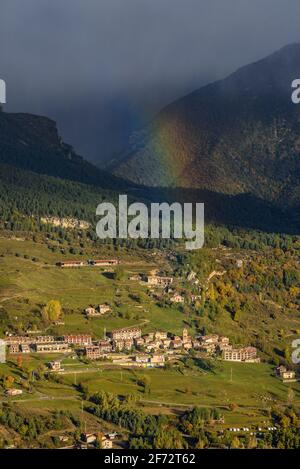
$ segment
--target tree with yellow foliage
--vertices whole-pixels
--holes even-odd
[[[57,321],[60,317],[62,312],[62,308],[60,302],[57,300],[50,300],[44,308],[42,313],[43,317],[44,320],[48,320],[52,322]]]
[[[240,446],[240,442],[238,438],[236,437],[234,437],[231,443],[230,448],[233,449],[238,449]]]
[[[10,389],[13,385],[14,381],[14,377],[10,375],[6,376],[5,375],[4,381],[4,385],[5,389]]]

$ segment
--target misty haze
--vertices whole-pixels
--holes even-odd
[[[2,0],[0,16],[0,61],[2,78],[6,80],[8,88],[8,103],[5,110],[15,112],[28,112],[47,116],[57,121],[59,129],[64,139],[73,145],[78,153],[98,164],[108,163],[127,146],[129,135],[149,122],[158,111],[170,102],[211,81],[222,78],[241,66],[259,59],[287,44],[300,41],[299,24],[300,3],[296,0],[285,2],[278,0],[226,0],[184,0],[163,1],[159,0],[86,0],[51,0]]]

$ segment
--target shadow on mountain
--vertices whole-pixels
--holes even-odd
[[[0,210],[4,213],[11,211],[7,216],[16,211],[27,214],[32,212],[34,206],[39,215],[46,215],[51,207],[51,214],[68,216],[80,213],[83,218],[89,210],[94,212],[94,201],[98,203],[99,194],[106,198],[117,198],[119,193],[128,194],[132,200],[152,202],[180,202],[205,203],[205,221],[228,226],[262,230],[268,232],[277,232],[298,234],[300,230],[300,208],[284,210],[252,194],[226,195],[224,190],[213,191],[218,187],[212,184],[213,189],[150,187],[139,185],[125,179],[121,179],[94,166],[75,153],[71,146],[63,142],[57,131],[56,123],[48,118],[26,114],[12,114],[0,112]],[[292,165],[293,174],[299,174]],[[146,184],[150,184],[150,180],[146,179]],[[167,170],[171,171],[172,165]]]
[[[251,194],[246,194],[230,195],[204,190],[180,188],[150,188],[146,187],[134,188],[129,188],[129,194],[139,199],[144,199],[153,202],[167,202],[169,203],[177,201],[183,203],[205,203],[205,222],[220,224],[233,227],[261,230],[267,232],[277,232],[291,234],[299,234],[300,228],[300,207],[295,208],[284,211],[270,203],[256,197]]]

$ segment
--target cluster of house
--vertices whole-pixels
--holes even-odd
[[[178,292],[174,292],[174,293],[170,290],[168,290],[168,293],[171,293],[171,297],[170,295],[169,300],[172,303],[183,304],[185,300],[183,295],[179,294]],[[157,297],[157,295],[154,296],[158,298],[156,299],[159,299],[159,297]]]
[[[207,335],[201,336],[199,338],[201,345],[200,349],[204,351],[210,355],[216,353],[221,353],[222,359],[226,361],[249,362],[259,362],[260,360],[257,356],[257,349],[254,347],[245,347],[235,348],[231,345],[228,337],[220,336],[216,334]]]
[[[152,332],[142,336],[142,330],[138,327],[129,327],[114,330],[110,333],[110,337],[93,344],[89,346],[85,347],[85,354],[88,359],[93,360],[101,359],[111,353],[116,353],[126,351],[131,351],[135,349],[141,352],[130,358],[122,357],[113,358],[113,363],[123,365],[125,364],[143,367],[160,367],[165,365],[165,357],[164,350],[171,348],[174,343],[174,348],[178,348],[178,340],[182,346],[189,338],[186,328],[183,332],[183,337],[172,336],[170,339],[167,332],[161,331]]]
[[[64,371],[62,367],[61,366],[61,362],[59,360],[55,360],[53,361],[48,363],[48,365],[49,369],[53,372],[57,372]]]
[[[116,329],[112,331],[108,339],[99,341],[97,345],[90,346],[85,348],[86,354],[89,359],[97,359],[110,352],[130,351],[134,348],[145,353],[152,353],[160,351],[160,357],[164,350],[173,349],[173,350],[183,348],[187,350],[193,347],[193,340],[188,334],[187,329],[183,329],[182,336],[170,335],[165,331],[150,332],[142,336],[142,330],[138,327],[127,327],[129,328]],[[158,358],[157,354],[150,362],[164,362],[164,360]]]
[[[276,375],[284,381],[296,381],[296,375],[295,371],[289,370],[285,367],[286,366],[281,365],[276,368]]]
[[[111,332],[109,337],[104,337],[106,338],[97,342],[98,343],[91,344],[85,348],[85,354],[89,359],[94,360],[98,359],[109,353],[114,352],[118,352],[126,350],[128,351],[132,349],[134,345],[135,340],[141,337],[141,329],[138,327],[127,327],[129,328],[116,329]]]
[[[117,433],[106,433],[99,432],[95,433],[84,433],[82,436],[83,441],[89,445],[94,444],[98,441],[101,443],[101,448],[104,449],[111,449],[113,444],[112,441],[118,436]]]
[[[114,266],[119,265],[120,261],[116,259],[102,259],[98,260],[71,260],[61,261],[56,264],[58,266],[63,268],[74,267],[79,267],[90,266],[99,267]]]
[[[159,287],[164,289],[164,293],[170,294],[169,299],[170,303],[183,304],[185,301],[185,297],[180,293],[171,288],[171,286],[173,283],[173,277],[159,275],[152,273],[150,275],[142,274],[134,275],[130,277],[130,280],[142,281],[147,285],[151,287]],[[188,281],[194,283],[194,284],[199,282],[195,280],[196,272],[191,272],[187,277]],[[202,297],[199,295],[189,295],[189,302],[193,303]],[[154,297],[160,300],[160,297],[155,294]]]
[[[188,334],[188,331],[185,327],[182,332],[182,336],[180,336],[169,334],[165,331],[161,331],[151,332],[142,336],[135,341],[136,347],[146,352],[151,352],[161,350],[177,350],[182,348],[188,350],[195,347],[196,343]]]
[[[211,355],[216,354],[221,355],[223,359],[227,361],[248,362],[259,362],[260,360],[257,356],[257,349],[253,347],[234,348],[229,342],[229,338],[215,334],[203,335],[194,338],[188,334],[188,330],[184,328],[181,336],[171,334],[165,331],[158,331],[152,332],[142,335],[142,331],[140,327],[128,327],[119,329],[112,330],[108,337],[98,341],[93,341],[91,335],[87,334],[71,334],[60,337],[49,336],[12,336],[7,338],[6,343],[11,354],[36,352],[39,353],[62,353],[71,352],[73,347],[83,349],[86,357],[91,360],[96,360],[104,357],[108,354],[113,353],[136,350],[145,355],[136,355],[136,363],[147,363],[159,366],[163,365],[165,361],[164,352],[171,354],[181,350],[188,351],[192,349]],[[145,354],[155,354],[151,357],[147,356],[147,359]],[[283,379],[288,379],[285,374]],[[283,373],[288,373],[285,369]],[[55,369],[56,363],[52,369]]]
[[[137,274],[130,277],[130,280],[137,281],[141,281],[145,283],[150,286],[154,286],[161,287],[165,288],[169,286],[173,283],[173,278],[168,276],[157,275],[153,270],[149,275],[145,274]]]
[[[148,284],[146,285],[152,286],[156,286],[165,288],[169,286],[173,283],[173,279],[172,277],[156,275],[154,274],[150,274],[152,275],[147,275],[143,276],[142,280]]]
[[[106,304],[99,304],[99,305],[95,307],[91,306],[85,309],[85,315],[89,318],[100,317],[112,311],[110,306]]]
[[[118,329],[111,331],[111,338],[99,341],[97,345],[92,345],[85,348],[85,353],[88,358],[93,360],[98,359],[111,352],[131,351],[133,348],[142,353],[134,356],[134,361],[141,366],[144,364],[160,366],[163,366],[165,362],[165,354],[173,354],[182,350],[188,351],[192,349],[211,355],[216,354],[221,355],[222,359],[227,361],[250,362],[259,362],[260,360],[257,356],[257,349],[254,347],[248,347],[234,348],[229,342],[229,338],[215,334],[198,336],[197,338],[193,338],[188,334],[188,330],[184,328],[181,336],[170,334],[165,331],[158,331],[152,332],[142,335],[141,329],[137,327],[130,327],[128,328]]]
[[[174,282],[174,278],[162,275],[155,270],[149,273],[149,275],[145,274],[136,274],[131,276],[130,280],[140,281],[149,286],[150,287],[160,287],[164,289],[164,293],[173,294],[170,298],[170,303],[184,303],[185,299],[183,295],[176,291],[171,288]],[[188,282],[194,285],[199,285],[199,280],[195,277],[197,276],[196,272],[190,271],[186,278]],[[193,303],[202,296],[198,295],[190,295],[189,299]],[[198,286],[198,291],[202,290]]]

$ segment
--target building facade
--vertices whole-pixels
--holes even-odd
[[[63,336],[63,341],[67,343],[68,344],[70,344],[82,346],[87,346],[92,344],[92,339],[91,335],[81,334],[75,334],[77,335],[72,334],[71,335],[67,335]]]
[[[235,349],[233,348],[228,350],[228,349],[223,350],[223,359],[229,361],[247,362],[256,361],[260,361],[257,357],[257,349],[254,347],[244,347],[246,348]]]
[[[136,339],[141,337],[141,329],[137,327],[130,327],[128,328],[116,329],[112,331],[112,338],[114,341],[132,339]]]
[[[95,360],[100,359],[102,354],[101,355],[100,347],[98,346],[90,346],[85,348],[85,354],[87,358],[91,360]]]
[[[62,353],[71,351],[71,349],[68,343],[62,342],[54,342],[56,343],[42,344],[36,344],[36,352],[41,353]]]

